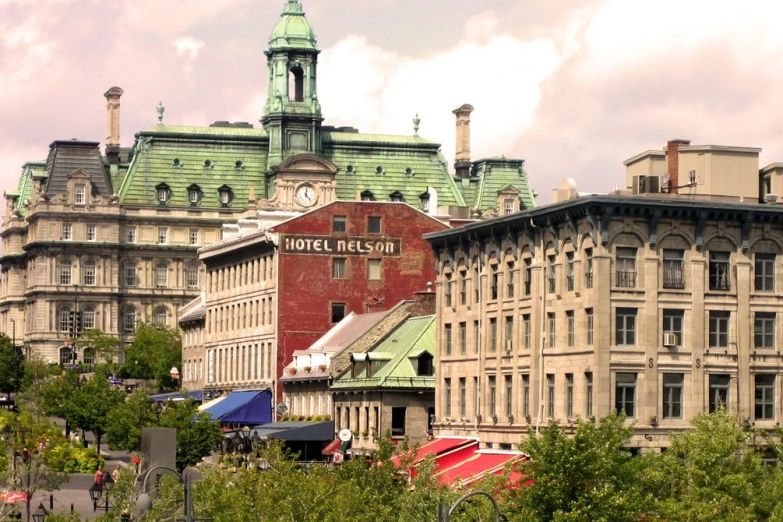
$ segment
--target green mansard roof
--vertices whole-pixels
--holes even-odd
[[[32,177],[46,178],[46,166],[45,162],[26,162],[22,168],[22,173],[16,190],[6,192],[6,196],[14,197],[13,209],[21,216],[24,216],[26,212],[26,207],[25,203],[32,197],[34,183]]]
[[[387,361],[383,367],[373,372],[373,377],[351,377],[350,371],[336,381],[330,388],[338,390],[368,388],[435,388],[435,376],[418,376],[417,365],[417,358],[425,352],[435,358],[435,316],[409,318],[370,351],[365,354],[356,354],[360,357],[365,357],[371,361]]]
[[[536,206],[534,193],[529,183],[529,179],[524,164],[524,160],[503,158],[488,158],[479,160],[474,163],[469,180],[463,182],[462,191],[468,205],[472,208],[488,209],[492,208],[497,209],[499,192],[510,186],[518,191],[521,204],[521,210],[533,208]]]

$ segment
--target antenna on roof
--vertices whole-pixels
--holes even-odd
[[[165,109],[161,102],[160,101],[156,109],[157,111],[158,125],[162,125],[163,114],[164,114]]]
[[[413,119],[414,129],[414,136],[417,137],[420,135],[418,133],[419,129],[419,125],[421,121],[419,117],[418,113],[416,113]]]

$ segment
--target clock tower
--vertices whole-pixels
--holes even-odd
[[[323,119],[317,96],[317,59],[319,52],[313,31],[305,16],[301,3],[297,0],[287,0],[281,18],[276,25],[269,39],[269,46],[266,52],[268,67],[268,96],[261,121],[269,136],[269,166],[276,166],[289,157],[304,153],[321,154],[320,126]]]

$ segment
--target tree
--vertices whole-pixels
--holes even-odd
[[[114,389],[108,382],[105,375],[96,372],[90,380],[75,389],[65,408],[65,419],[82,430],[92,432],[96,439],[96,449],[100,454],[101,441],[109,426],[109,414],[125,402],[125,395],[124,391]]]
[[[79,344],[85,347],[89,347],[95,350],[96,358],[104,360],[111,365],[119,355],[122,344],[118,338],[109,335],[98,329],[91,329],[84,332],[79,340]]]
[[[3,334],[0,334],[0,392],[7,394],[17,391],[21,388],[22,380],[24,373],[24,362],[20,351],[12,345],[12,340]]]
[[[149,395],[142,391],[137,391],[128,396],[126,400],[108,413],[107,442],[112,449],[136,452],[141,451],[141,433],[143,427],[159,426],[159,413],[158,405],[150,400]]]
[[[649,510],[653,499],[638,486],[642,459],[634,459],[625,448],[633,433],[633,427],[625,424],[625,418],[614,413],[602,418],[599,425],[579,419],[573,436],[568,436],[562,427],[554,423],[543,429],[539,438],[531,434],[519,447],[532,458],[519,467],[529,483],[523,487],[508,492],[509,520],[530,521],[591,521],[595,520],[636,521]]]
[[[143,323],[138,326],[133,343],[126,351],[125,358],[125,370],[130,377],[142,379],[156,379],[162,389],[175,389],[178,383],[170,377],[170,369],[175,366],[179,368],[181,364],[181,340],[178,331],[159,324]]]

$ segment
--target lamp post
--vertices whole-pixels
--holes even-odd
[[[188,522],[210,521],[212,518],[200,518],[195,516],[193,506],[192,483],[190,476],[181,474],[172,468],[162,465],[156,465],[149,469],[145,474],[142,486],[141,493],[136,502],[136,509],[141,513],[152,510],[152,499],[147,491],[147,483],[153,471],[161,469],[169,471],[175,474],[184,488],[184,518],[176,519]]]
[[[42,502],[40,502],[38,507],[34,513],[33,511],[32,517],[35,522],[45,522],[48,515],[48,511],[44,507]]]
[[[439,504],[438,509],[438,518],[437,522],[449,522],[450,518],[460,504],[469,498],[475,496],[486,496],[491,502],[493,506],[495,515],[495,522],[500,522],[500,512],[497,504],[493,497],[489,493],[482,491],[474,491],[461,496],[451,507],[446,503]]]
[[[93,502],[93,511],[95,512],[100,509],[106,512],[110,509],[109,502],[109,496],[115,484],[114,480],[108,472],[104,472],[103,477],[103,484],[99,485],[97,482],[92,484],[88,489],[90,497]],[[98,506],[98,502],[100,501],[104,490],[106,491],[105,502],[104,506]]]
[[[176,366],[173,366],[170,371],[170,375],[171,379],[175,381],[176,387],[178,391],[181,387],[181,384],[179,380],[180,376],[180,372]]]

